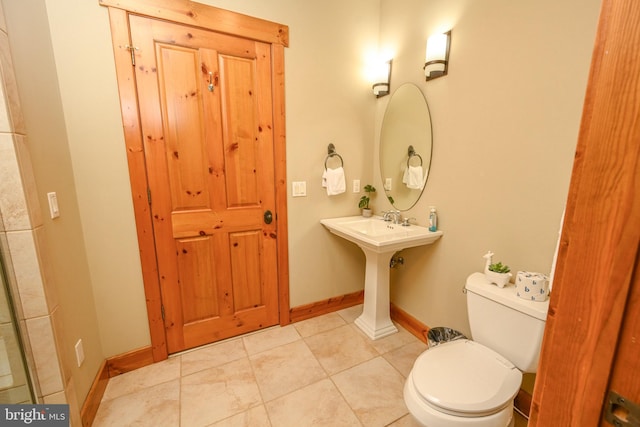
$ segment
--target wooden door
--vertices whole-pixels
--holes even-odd
[[[609,405],[609,390],[615,391],[631,401],[640,402],[640,296],[639,263],[640,223],[640,67],[640,4],[637,0],[603,0],[583,113],[553,289],[532,405],[529,427],[565,426],[569,427],[612,426],[602,418]],[[619,414],[624,415],[624,409],[617,407]],[[620,423],[616,425],[639,425]]]
[[[616,425],[615,420],[635,422],[635,426],[631,423],[631,427],[640,426],[640,269],[640,252],[637,252],[635,263],[636,267],[633,275],[631,287],[626,306],[624,318],[618,339],[618,343],[607,389],[618,394],[618,398],[611,394],[606,395],[603,407],[605,414],[610,411],[611,415],[605,416],[600,425],[605,426]],[[621,397],[635,405],[635,414],[630,411],[627,403],[618,400]]]
[[[148,182],[167,345],[170,353],[273,325],[278,323],[277,235],[273,217],[275,210],[271,61],[269,44],[154,19],[130,16],[131,41],[135,48],[135,73]]]

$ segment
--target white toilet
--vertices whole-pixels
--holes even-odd
[[[536,372],[549,301],[541,302],[529,301],[516,296],[515,286],[511,285],[500,288],[490,283],[481,272],[469,275],[466,283],[467,307],[473,341],[465,339],[454,340],[430,348],[418,357],[406,381],[404,389],[404,400],[411,414],[421,425],[429,427],[505,427],[513,425],[513,400],[520,388],[523,372],[531,373]]]

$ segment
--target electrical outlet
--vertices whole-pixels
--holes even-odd
[[[392,189],[392,179],[390,178],[386,178],[384,184],[384,190],[389,191],[393,190]]]
[[[352,188],[353,193],[359,193],[360,191],[360,180],[356,179],[354,180],[353,181],[353,190]]]
[[[83,339],[79,339],[75,345],[75,350],[78,368],[79,367],[84,363],[85,357],[82,340]]]

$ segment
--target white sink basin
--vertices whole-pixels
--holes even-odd
[[[365,218],[360,216],[353,216],[320,220],[322,224],[332,233],[358,245],[364,252],[366,260],[363,313],[355,320],[355,324],[363,330],[367,336],[374,340],[395,333],[397,329],[390,318],[389,273],[389,263],[392,256],[398,251],[407,248],[431,244],[443,235],[442,231],[431,232],[425,227],[414,225],[404,226],[383,221],[380,217]]]
[[[320,222],[333,233],[354,243],[361,247],[365,247],[378,253],[395,252],[407,248],[431,244],[443,235],[442,231],[431,232],[425,227],[415,225],[405,226],[384,221],[379,217],[366,218],[359,216],[323,219]]]

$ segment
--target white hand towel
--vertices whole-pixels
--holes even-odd
[[[403,183],[406,184],[407,188],[414,189],[422,189],[424,184],[423,171],[421,166],[410,166],[405,169],[403,177]]]
[[[324,172],[322,176],[322,186],[326,188],[327,194],[328,196],[344,193],[346,190],[346,184],[344,171],[345,170],[341,167],[335,169],[327,168]]]

